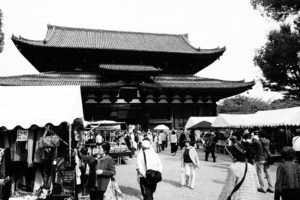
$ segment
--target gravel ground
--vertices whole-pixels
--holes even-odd
[[[215,164],[210,157],[208,162],[204,162],[204,153],[202,149],[197,150],[200,160],[200,168],[197,172],[195,189],[190,189],[186,187],[181,187],[180,182],[180,160],[181,150],[179,150],[175,156],[170,156],[170,150],[169,146],[166,150],[159,153],[163,166],[163,180],[158,184],[156,192],[154,194],[154,199],[159,200],[190,200],[194,199],[211,200],[216,200],[222,189],[227,172],[227,168],[232,162],[228,155],[220,154],[216,153],[217,161]],[[125,160],[126,164],[116,166],[117,174],[116,180],[126,200],[138,200],[142,199],[139,185],[137,181],[136,170],[135,163],[136,165],[136,155],[131,160]],[[258,193],[258,200],[270,200],[274,198],[272,193]],[[273,177],[273,181],[275,181],[276,168],[276,164],[271,167],[271,172]]]

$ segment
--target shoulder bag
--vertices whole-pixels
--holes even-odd
[[[230,195],[227,199],[227,200],[231,200],[231,196],[238,190],[244,181],[247,171],[248,167],[247,161],[245,164],[245,170],[244,175],[242,179],[234,188]]]
[[[155,184],[161,181],[162,179],[161,173],[159,171],[150,169],[147,169],[147,164],[145,151],[143,150],[144,159],[146,171],[146,177],[145,177],[147,182],[151,183],[155,183]]]

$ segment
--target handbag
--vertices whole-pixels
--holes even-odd
[[[162,179],[161,173],[158,171],[157,170],[147,169],[147,164],[146,157],[144,149],[143,151],[144,159],[146,171],[146,177],[145,177],[147,182],[151,183],[155,183],[155,184],[161,181]]]
[[[39,143],[39,147],[42,148],[54,148],[59,146],[60,142],[60,138],[55,134],[47,128],[46,129],[42,137],[40,138]],[[51,135],[46,136],[49,132]]]
[[[244,181],[247,171],[248,167],[247,162],[245,164],[245,170],[244,175],[242,179],[234,188],[230,195],[230,196],[228,196],[227,200],[231,200],[231,197],[241,186]]]

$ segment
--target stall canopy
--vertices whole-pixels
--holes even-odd
[[[300,126],[300,107],[292,107],[294,108],[290,108],[273,110],[259,111],[254,114],[253,115],[245,124],[248,126],[256,126],[260,127],[265,126]]]
[[[125,122],[119,122],[108,120],[100,120],[100,121],[84,122],[92,128],[98,128],[100,130],[121,130],[121,124],[125,124]]]
[[[14,86],[15,87],[0,87],[0,126],[10,130],[15,128],[16,126],[20,126],[25,129],[30,128],[33,124],[43,128],[46,124],[50,123],[56,126],[61,124],[62,122],[73,123],[74,119],[79,118],[83,118],[83,112],[81,95],[80,86],[22,86],[18,87]]]
[[[248,126],[245,123],[251,118],[253,114],[219,114],[215,119],[212,124],[211,126],[214,127],[234,127],[236,128]]]
[[[200,128],[210,128],[212,124],[216,117],[206,116],[208,117],[200,117],[192,116],[194,117],[190,117],[187,122],[185,126],[185,129]]]
[[[273,110],[259,111],[253,114],[219,114],[212,124],[212,127],[263,127],[286,126],[300,126],[300,107],[295,107],[291,108]]]

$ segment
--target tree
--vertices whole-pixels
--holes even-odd
[[[4,42],[4,33],[2,31],[2,17],[3,17],[1,9],[0,10],[0,54],[3,50]]]
[[[258,50],[256,52],[254,59],[255,64],[260,67],[263,73],[264,77],[262,80],[264,87],[276,92],[284,92],[287,98],[300,99],[300,16],[297,15],[300,9],[300,0],[251,0],[251,3],[255,9],[259,9],[264,16],[268,16],[281,23],[280,29],[271,31],[268,35],[268,39],[265,45]],[[295,19],[289,24],[285,21],[291,18],[292,15]]]
[[[296,31],[292,31],[290,25],[282,25],[280,30],[274,30],[269,33],[267,42],[261,49],[257,50],[254,60],[255,64],[260,67],[263,73],[264,77],[262,80],[263,86],[273,91],[284,92],[286,96],[291,98],[300,99],[300,68],[299,64],[300,40],[300,34]]]
[[[261,10],[263,15],[270,17],[278,21],[286,19],[288,16],[297,14],[300,9],[300,1],[298,0],[251,0],[251,3],[254,8],[254,9],[258,9]]]
[[[269,104],[268,103],[256,98],[252,98],[244,96],[240,96],[240,95],[235,97],[226,99],[217,107],[218,111],[218,113],[228,113],[232,114],[234,113],[239,114],[243,114],[254,113],[260,110],[266,110],[269,108]]]
[[[295,100],[291,99],[278,99],[270,103],[269,108],[269,109],[273,110],[274,109],[293,108],[292,107],[300,106],[300,101]]]

